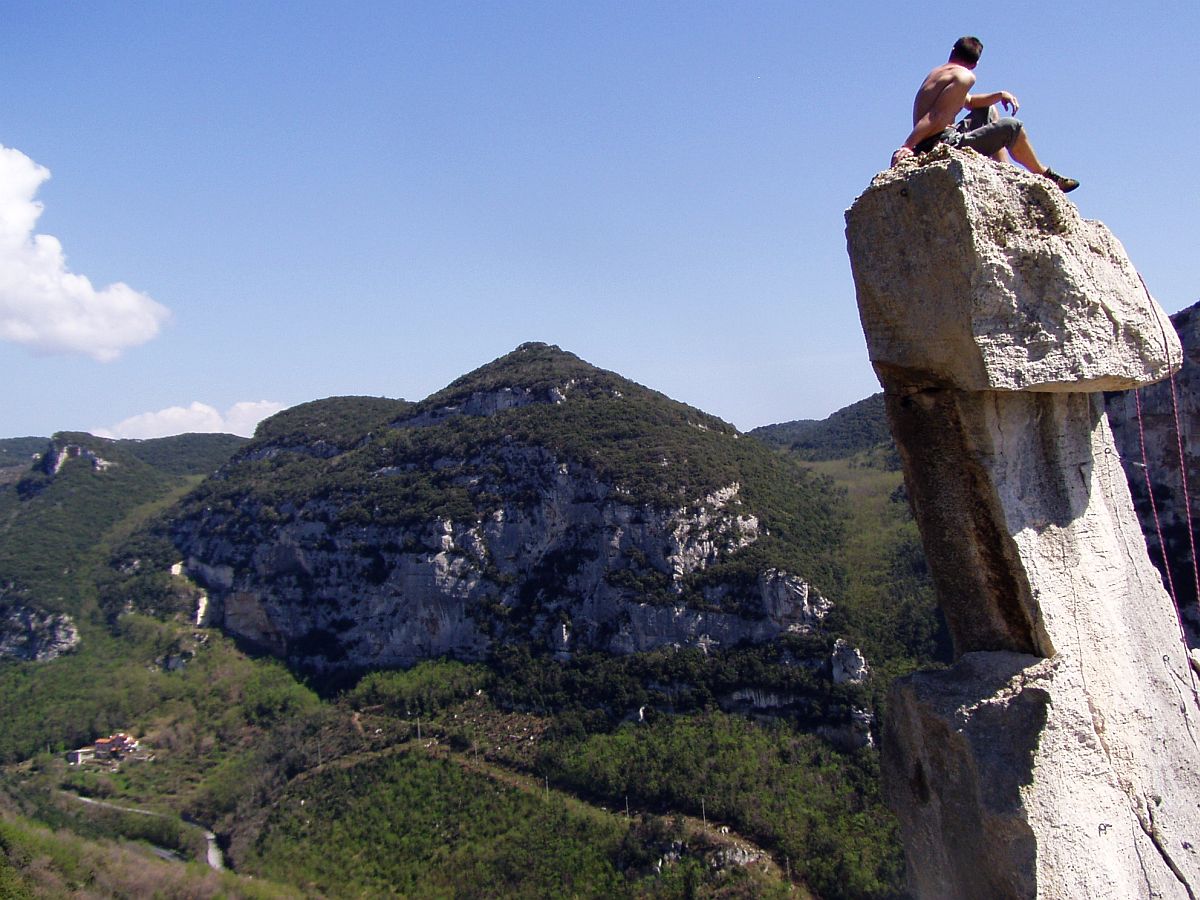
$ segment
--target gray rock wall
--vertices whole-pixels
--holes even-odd
[[[1199,702],[1170,601],[1150,564],[1098,390],[1149,383],[1166,376],[1181,354],[1174,334],[1116,241],[1100,223],[1082,221],[1072,205],[1044,179],[948,147],[880,175],[847,213],[849,250],[868,347],[883,387],[912,505],[959,659],[950,670],[902,678],[894,687],[882,741],[885,792],[900,821],[911,888],[918,897],[1192,897],[1200,880]]]
[[[13,659],[25,661],[45,661],[53,659],[74,649],[80,641],[78,630],[72,619],[65,614],[45,612],[23,604],[0,600],[0,659]]]
[[[406,666],[435,656],[481,659],[496,639],[534,640],[564,659],[579,648],[630,654],[663,646],[720,647],[816,629],[831,605],[810,584],[794,574],[768,568],[751,585],[718,582],[707,586],[700,605],[683,597],[683,580],[759,539],[759,521],[742,509],[737,483],[675,511],[628,504],[585,467],[561,462],[541,448],[512,446],[501,451],[504,480],[518,500],[504,502],[481,522],[438,520],[403,526],[357,526],[338,521],[337,510],[311,499],[289,524],[264,523],[231,533],[218,513],[182,521],[173,539],[186,555],[185,572],[209,592],[210,616],[227,631],[310,669]],[[666,592],[650,601],[635,577],[629,584],[618,574],[653,576]],[[732,597],[741,613],[721,611],[723,602]]]

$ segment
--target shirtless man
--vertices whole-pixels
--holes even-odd
[[[932,70],[926,77],[915,98],[913,110],[914,127],[905,142],[892,156],[892,166],[917,152],[924,152],[941,143],[974,150],[999,161],[1016,161],[1033,173],[1045,176],[1066,193],[1075,189],[1080,182],[1055,173],[1038,159],[1019,119],[997,116],[994,107],[999,103],[1015,114],[1019,107],[1018,98],[1006,91],[978,94],[969,93],[977,78],[973,72],[982,52],[982,44],[978,38],[968,36],[958,39],[952,50],[948,62]],[[954,121],[960,109],[971,110],[971,115],[956,127]]]

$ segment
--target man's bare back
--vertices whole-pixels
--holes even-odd
[[[959,63],[948,62],[933,69],[926,77],[917,93],[913,107],[913,118],[914,132],[920,132],[914,144],[953,125],[959,111],[965,107],[970,89],[975,83],[976,77],[970,69]]]

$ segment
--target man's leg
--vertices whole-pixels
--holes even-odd
[[[1008,149],[1013,159],[1035,174],[1044,174],[1048,167],[1043,164],[1037,156],[1026,134],[1022,128]]]
[[[1046,177],[1065,193],[1073,190],[1079,186],[1079,181],[1058,174],[1040,161],[1022,127],[1016,138],[1009,146],[1009,151],[1014,159],[1030,171]]]
[[[972,149],[992,159],[1003,162],[1011,162],[1009,151],[1023,136],[1023,124],[1013,117],[1001,117],[997,112],[995,106],[974,110],[960,125],[965,129],[959,146]],[[1041,169],[1035,170],[1040,173]]]
[[[986,123],[964,133],[959,146],[973,149],[982,154],[1000,161],[1014,160],[1034,174],[1039,174],[1048,178],[1066,193],[1078,187],[1078,181],[1058,175],[1041,162],[1033,148],[1020,121],[1011,117],[1001,117],[995,114],[995,107],[989,107]],[[977,110],[972,113],[971,122],[978,121],[977,114],[983,111]]]

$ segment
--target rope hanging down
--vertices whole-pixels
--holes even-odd
[[[1194,530],[1192,526],[1192,509],[1189,495],[1187,469],[1184,451],[1175,378],[1173,373],[1169,379],[1182,489],[1184,501],[1185,519],[1189,541],[1197,603],[1200,603],[1200,563],[1198,563]]]
[[[1178,628],[1185,655],[1185,664],[1195,692],[1196,688],[1190,653],[1169,558],[1154,495],[1145,440],[1144,424],[1141,399],[1141,389],[1134,389],[1134,394],[1143,472],[1152,515],[1161,553],[1165,578],[1174,609]],[[1174,373],[1170,377],[1172,405],[1184,505],[1185,519],[1189,540],[1193,573],[1196,589],[1197,602],[1200,603],[1200,566],[1197,562],[1196,546],[1191,517],[1191,506],[1188,485]]]
[[[1142,465],[1162,556],[1163,568],[1166,575],[1189,670],[1192,676],[1192,661],[1176,593],[1171,575],[1167,548],[1163,537],[1153,493],[1147,459],[1140,394],[1140,389],[1134,390],[1142,458]],[[1200,605],[1200,564],[1197,560],[1196,544],[1192,520],[1192,511],[1188,487],[1186,462],[1184,452],[1174,371],[1169,377],[1180,474],[1184,504],[1184,518],[1188,534],[1197,604]],[[1163,338],[1163,346],[1167,356],[1168,371],[1171,363],[1170,346],[1165,328],[1160,317],[1159,323]],[[1138,277],[1149,302],[1153,307],[1154,301],[1144,280],[1139,272]],[[1180,371],[1186,361],[1186,353],[1181,359]],[[1195,691],[1194,676],[1192,682]]]
[[[1159,545],[1167,587],[1175,608],[1177,619],[1179,619],[1178,599],[1161,525],[1149,470],[1148,457],[1145,440],[1143,416],[1141,400],[1141,387],[1133,390],[1138,427],[1141,458],[1141,466],[1144,476],[1154,526]]]

